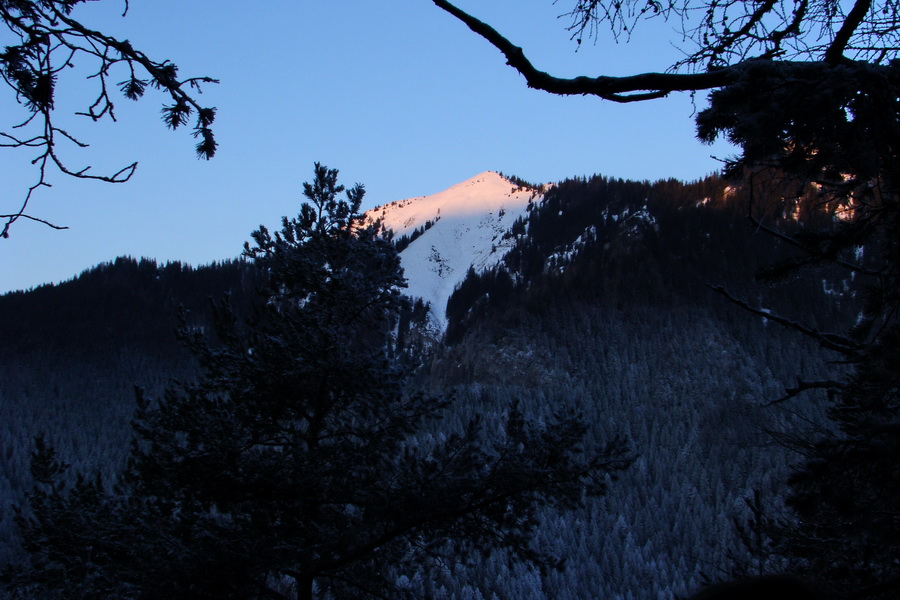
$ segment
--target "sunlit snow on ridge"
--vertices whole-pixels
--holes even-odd
[[[430,221],[434,224],[400,253],[401,263],[408,282],[407,294],[431,303],[430,326],[442,333],[446,327],[445,308],[450,295],[463,280],[471,266],[478,272],[494,267],[512,247],[514,239],[504,239],[504,235],[518,218],[525,215],[530,202],[539,202],[542,197],[530,188],[521,187],[493,171],[487,171],[434,195],[396,201],[370,210],[365,215],[372,221],[380,219],[396,238],[410,234]]]

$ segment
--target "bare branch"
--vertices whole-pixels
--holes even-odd
[[[858,29],[863,22],[872,5],[872,0],[857,0],[841,27],[837,33],[834,40],[825,53],[825,61],[829,63],[835,63],[839,62],[844,58],[843,53],[853,35]]]
[[[782,403],[795,397],[806,391],[814,389],[835,390],[843,390],[847,388],[847,383],[834,380],[812,381],[806,381],[798,380],[796,386],[785,389],[785,395],[777,399],[762,405],[767,407]]]
[[[752,313],[804,334],[814,339],[823,347],[840,353],[847,356],[853,356],[864,348],[851,339],[839,334],[822,332],[808,325],[794,321],[765,309],[755,307],[735,297],[722,287],[714,285],[707,285],[714,291],[724,296],[731,302]]]
[[[54,95],[57,73],[78,63],[79,57],[96,66],[94,72],[86,77],[98,84],[96,99],[85,109],[73,113],[97,121],[107,117],[115,122],[114,102],[109,92],[111,69],[119,64],[127,69],[127,79],[117,85],[127,99],[138,100],[148,85],[167,93],[174,103],[163,108],[163,119],[172,128],[186,124],[193,115],[197,157],[208,159],[215,155],[217,145],[211,127],[215,117],[215,108],[201,106],[192,94],[202,93],[201,84],[218,82],[210,77],[194,77],[178,80],[177,67],[168,61],[156,62],[131,46],[127,40],[118,40],[86,26],[70,16],[72,8],[83,0],[49,0],[40,2],[0,3],[0,18],[20,43],[8,46],[0,54],[0,76],[13,90],[19,103],[31,114],[13,129],[33,128],[26,136],[0,132],[0,148],[35,148],[39,152],[31,161],[39,170],[37,182],[30,187],[19,210],[0,217],[7,220],[1,234],[7,238],[11,225],[20,217],[48,224],[47,220],[25,213],[36,189],[48,186],[49,166],[67,176],[111,183],[128,182],[138,165],[135,161],[110,174],[92,174],[91,166],[71,167],[58,155],[57,141],[66,140],[83,149],[89,145],[54,124]],[[146,73],[144,77],[137,76],[138,69]]]
[[[592,95],[615,102],[629,102],[661,98],[672,92],[713,89],[725,85],[735,77],[736,68],[727,68],[701,73],[649,73],[620,77],[609,76],[564,78],[555,77],[535,68],[525,55],[523,49],[515,45],[490,26],[465,12],[445,0],[433,0],[436,5],[461,21],[503,53],[507,60],[507,64],[524,76],[529,87],[561,95]]]
[[[805,252],[810,256],[815,256],[819,253],[814,249],[809,247],[793,237],[775,229],[765,225],[754,216],[752,212],[748,214],[748,218],[753,225],[759,230]],[[850,271],[873,277],[878,277],[882,275],[879,271],[875,271],[839,258],[835,257],[830,259],[833,263]]]
[[[21,218],[38,222],[56,230],[63,230],[70,229],[66,226],[57,225],[47,220],[36,217],[23,213],[14,213],[12,214],[4,214],[0,215],[0,219],[8,219],[7,223],[5,223],[2,230],[0,230],[0,238],[8,238],[8,231],[10,227],[17,219]]]

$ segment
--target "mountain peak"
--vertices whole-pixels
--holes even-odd
[[[394,232],[395,237],[409,235],[427,222],[439,218],[465,218],[504,208],[513,196],[526,191],[531,192],[494,171],[486,171],[436,194],[395,201],[368,211],[367,215],[371,220],[380,219],[386,227]],[[513,200],[512,204],[516,204],[519,200]]]
[[[401,251],[400,258],[408,284],[407,293],[431,304],[430,318],[432,327],[441,333],[446,327],[445,311],[448,298],[465,277],[470,267],[479,272],[496,266],[511,247],[514,240],[504,236],[518,218],[526,214],[529,204],[540,199],[539,190],[517,184],[494,171],[486,171],[436,194],[395,201],[368,211],[367,218],[371,221],[379,220],[394,233],[395,240],[405,236],[410,240]]]

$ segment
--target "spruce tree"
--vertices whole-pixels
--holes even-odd
[[[197,382],[172,385],[158,402],[141,401],[129,465],[112,490],[100,480],[79,477],[71,487],[62,482],[63,467],[44,443],[35,449],[35,489],[17,513],[30,562],[5,573],[9,588],[24,598],[48,592],[67,598],[245,598],[399,597],[408,592],[401,584],[427,565],[499,549],[541,570],[561,566],[561,559],[534,546],[539,511],[543,506],[574,507],[588,494],[602,493],[606,479],[628,463],[627,452],[619,440],[598,451],[584,451],[585,425],[574,415],[564,413],[537,426],[512,403],[497,424],[475,419],[454,430],[442,419],[452,401],[411,390],[410,376],[426,357],[396,346],[396,325],[408,302],[401,294],[403,278],[395,248],[364,224],[358,210],[365,191],[360,184],[348,190],[337,183],[337,171],[316,164],[314,181],[303,186],[308,203],[274,235],[261,226],[244,252],[268,277],[254,314],[240,321],[224,302],[217,305],[214,331],[203,331],[184,320],[179,334],[204,367]]]

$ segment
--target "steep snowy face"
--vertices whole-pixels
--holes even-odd
[[[405,236],[419,235],[400,252],[401,261],[408,284],[407,294],[430,303],[431,325],[441,333],[446,329],[445,305],[453,291],[463,280],[470,267],[480,272],[495,266],[511,248],[514,240],[504,237],[518,218],[524,216],[530,203],[540,201],[543,197],[536,190],[519,186],[493,171],[487,171],[435,195],[396,201],[365,213],[369,221],[381,220],[387,228],[393,231],[395,240]]]

